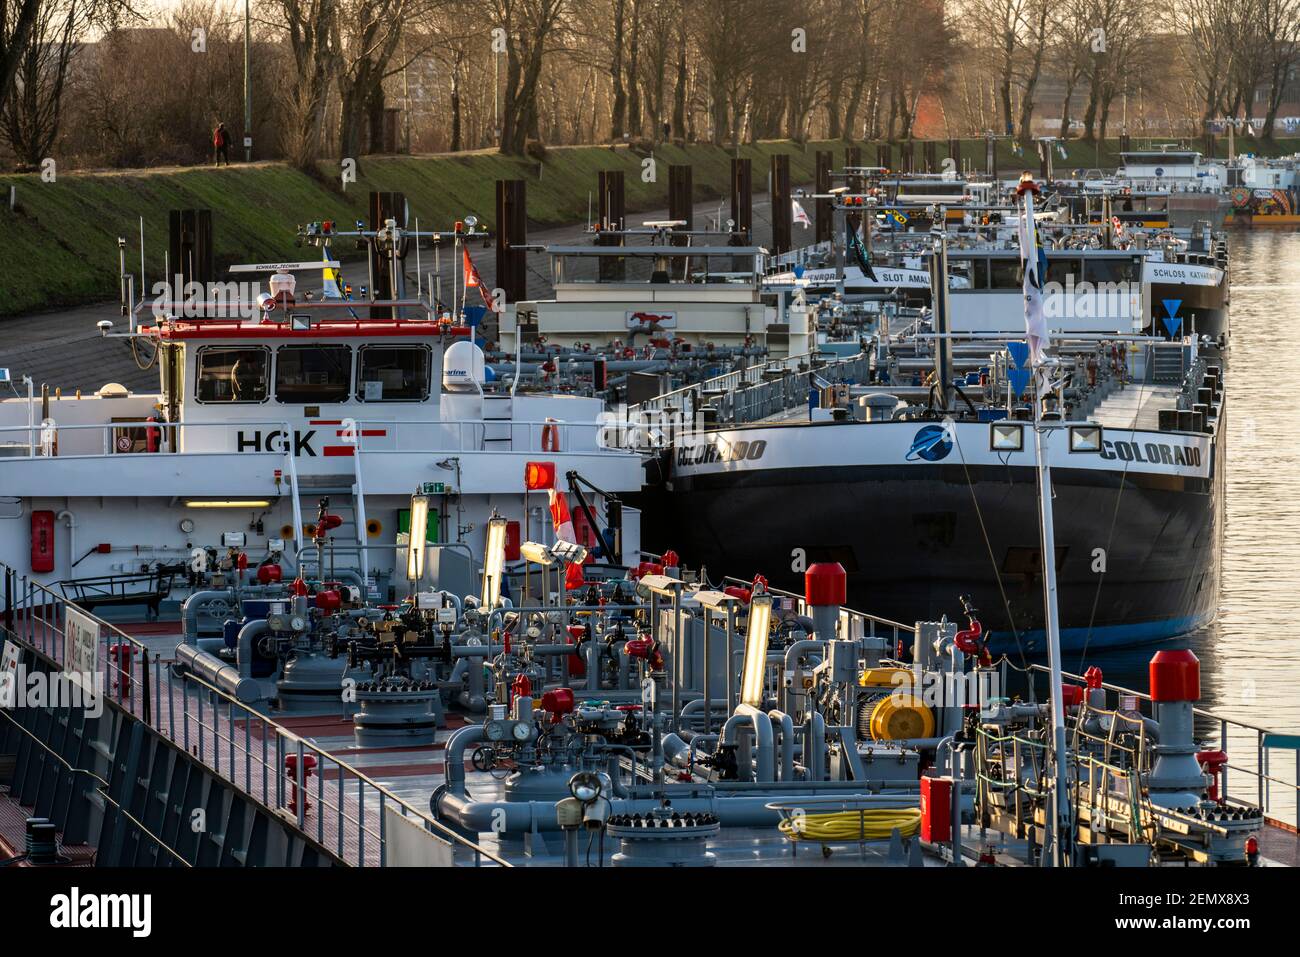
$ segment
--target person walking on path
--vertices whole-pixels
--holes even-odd
[[[228,151],[230,138],[223,122],[219,122],[213,133],[214,165],[220,166],[223,159],[226,165],[230,165]]]

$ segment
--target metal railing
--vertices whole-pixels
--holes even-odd
[[[840,639],[874,638],[884,637],[884,632],[888,632],[891,640],[890,653],[892,654],[900,638],[904,636],[910,641],[916,634],[916,627],[846,607],[841,607],[839,611]],[[766,590],[773,595],[786,600],[790,603],[790,609],[799,615],[808,616],[811,612],[804,595],[768,585]],[[730,576],[723,576],[723,586],[730,585],[748,588],[752,586],[752,582]]]
[[[611,424],[604,421],[545,421],[506,419],[443,420],[439,419],[363,419],[344,416],[330,422],[337,433],[328,444],[359,446],[370,452],[418,452],[434,454],[441,452],[544,452],[553,441],[561,452],[581,451],[619,453],[625,450],[600,445],[595,439]],[[102,438],[97,452],[59,450],[58,458],[95,458],[112,455],[176,453],[191,455],[222,455],[236,453],[234,434],[239,429],[274,429],[289,437],[286,447],[244,450],[239,454],[284,456],[293,443],[293,430],[287,420],[226,420],[214,422],[150,422],[142,417],[137,420],[96,423],[40,425],[0,425],[0,447],[6,434],[20,434],[23,441],[6,443],[10,450],[26,448],[26,455],[7,455],[0,460],[46,458],[47,447],[52,451],[60,433],[98,431]],[[185,448],[185,430],[214,429],[228,430],[231,434],[230,448]],[[136,452],[127,432],[157,428],[160,440],[159,453]],[[366,432],[378,426],[393,430],[392,448],[381,448],[378,441],[366,442]],[[410,429],[419,431],[407,448],[400,447],[398,432]],[[430,430],[438,431],[438,444],[430,445]],[[116,448],[116,439],[126,438],[126,447]],[[498,450],[490,446],[499,440],[507,447]]]
[[[390,808],[422,825],[435,838],[450,845],[453,854],[477,865],[511,866],[498,855],[436,821],[363,772],[192,674],[179,675],[143,642],[111,623],[88,613],[35,580],[0,561],[4,582],[3,631],[66,668],[69,664],[67,642],[82,637],[80,629],[88,621],[99,630],[93,638],[96,673],[103,673],[103,695],[187,752],[252,799],[285,818],[344,863],[355,866],[387,866],[389,845],[384,812]],[[70,614],[74,621],[72,636],[68,631]]]
[[[666,415],[690,427],[706,407],[716,408],[720,423],[741,424],[757,420],[805,403],[813,374],[829,381],[864,380],[869,371],[870,355],[860,354],[845,358],[827,358],[828,354],[804,354],[757,364],[668,392],[627,409],[627,420],[632,423],[645,422],[652,425]]]
[[[1266,728],[1229,718],[1202,708],[1193,708],[1193,715],[1216,728],[1218,739],[1218,748],[1231,757],[1236,749],[1255,756],[1255,767],[1229,760],[1219,773],[1219,795],[1225,801],[1241,804],[1246,802],[1233,796],[1228,786],[1234,772],[1254,781],[1254,805],[1262,809],[1264,814],[1291,828],[1300,824],[1300,735],[1280,734]],[[1270,757],[1274,750],[1293,751],[1295,756],[1292,780],[1273,774],[1270,769]],[[1151,695],[1103,681],[1102,687],[1113,693],[1130,696],[1146,704],[1149,716],[1154,716]],[[1063,679],[1082,685],[1087,685],[1087,679],[1080,675],[1063,671]],[[1028,671],[1033,675],[1048,675],[1048,666],[1036,663],[1029,665]],[[1289,802],[1274,799],[1273,788],[1282,788],[1282,795],[1291,798]]]

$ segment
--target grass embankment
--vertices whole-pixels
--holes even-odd
[[[295,230],[300,223],[331,218],[347,224],[366,217],[370,190],[401,191],[422,228],[447,228],[470,212],[491,228],[495,213],[495,179],[526,179],[529,221],[543,226],[585,221],[598,170],[624,169],[629,209],[666,208],[668,163],[692,163],[697,200],[720,196],[729,189],[729,150],[704,146],[656,149],[657,183],[642,182],[642,157],[629,150],[594,147],[550,149],[545,161],[506,158],[492,152],[422,157],[369,157],[362,160],[356,181],[342,188],[337,165],[322,165],[320,180],[280,163],[150,170],[59,173],[54,182],[43,182],[38,174],[0,175],[0,316],[117,298],[118,237],[126,237],[128,269],[139,270],[139,217],[144,216],[147,274],[151,283],[162,277],[167,239],[167,213],[174,208],[212,208],[217,263],[293,259]],[[768,156],[779,151],[791,153],[792,179],[801,183],[811,178],[816,144],[769,143],[740,150],[755,161],[755,189],[764,189]],[[18,212],[8,211],[9,186],[17,186]],[[302,255],[313,259],[319,252],[305,249]]]
[[[444,228],[471,212],[491,228],[494,215],[494,181],[505,177],[527,180],[529,221],[542,226],[585,221],[598,170],[624,169],[629,210],[665,208],[669,163],[691,163],[697,201],[728,195],[730,149],[706,146],[657,148],[657,182],[642,182],[642,155],[625,148],[579,147],[550,149],[543,163],[485,152],[430,156],[370,157],[362,161],[356,183],[340,186],[338,165],[322,164],[319,179],[276,162],[217,169],[205,167],[152,170],[59,173],[52,183],[35,174],[0,175],[0,315],[102,301],[117,296],[117,238],[127,238],[128,264],[138,269],[139,217],[144,216],[147,272],[151,282],[161,278],[170,208],[212,208],[218,263],[291,259],[296,225],[303,222],[330,218],[349,223],[366,216],[369,190],[402,191],[424,228]],[[810,182],[816,149],[833,148],[836,166],[843,165],[843,144],[774,142],[742,147],[738,152],[753,159],[755,191],[765,190],[768,157],[778,152],[791,154],[791,179],[796,183]],[[1099,153],[1095,147],[1073,142],[1065,159],[1056,159],[1057,169],[1115,165],[1117,143],[1111,140]],[[1038,165],[1013,154],[1010,143],[999,142],[999,169]],[[963,141],[962,156],[977,166],[983,165],[984,141]],[[1267,152],[1278,154],[1295,150],[1297,140],[1276,142]],[[876,145],[862,144],[862,161],[876,164]],[[8,210],[10,186],[17,187],[17,212]],[[1255,144],[1238,139],[1238,151],[1251,151]],[[918,166],[924,153],[918,142],[914,150]],[[947,156],[946,143],[938,144],[938,158]],[[895,145],[890,158],[898,165],[900,153]]]

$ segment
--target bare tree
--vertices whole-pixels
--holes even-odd
[[[536,133],[538,80],[542,70],[547,45],[560,26],[568,6],[568,0],[492,0],[494,11],[494,24],[504,31],[507,61],[504,93],[503,122],[500,148],[503,153],[519,155],[523,153],[528,139]]]
[[[1272,140],[1278,111],[1286,90],[1292,71],[1300,57],[1300,0],[1256,0],[1260,16],[1255,21],[1265,38],[1264,50],[1266,59],[1264,65],[1268,87],[1266,109],[1261,134],[1264,139]]]
[[[10,0],[0,0],[0,123],[4,137],[20,160],[34,166],[49,153],[60,131],[70,65],[90,31],[109,27],[121,17],[135,15],[125,0],[34,0],[10,7]]]
[[[0,103],[8,100],[22,59],[36,30],[40,16],[42,0],[0,0]]]
[[[292,59],[292,70],[282,98],[287,120],[282,129],[282,146],[288,159],[301,169],[313,169],[320,158],[326,116],[325,109],[329,83],[337,54],[331,43],[334,17],[337,13],[337,0],[277,0],[288,32],[288,41]]]

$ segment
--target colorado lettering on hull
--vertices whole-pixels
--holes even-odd
[[[236,435],[236,452],[288,452],[288,444],[283,430],[274,430],[265,434],[259,430],[250,432],[239,430]],[[317,433],[313,428],[305,431],[295,430],[293,434],[293,455],[315,457],[316,453],[310,442]]]
[[[1171,445],[1166,443],[1150,442],[1143,443],[1118,440],[1104,440],[1100,454],[1103,459],[1148,464],[1157,464],[1192,467],[1199,467],[1202,463],[1201,450],[1194,446]]]
[[[682,446],[677,449],[677,465],[682,466],[695,466],[721,462],[754,461],[761,459],[766,449],[767,442],[763,440],[746,441],[742,440],[731,442],[716,436],[713,440],[690,446]]]

